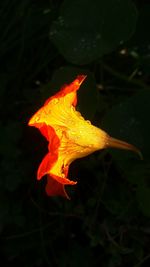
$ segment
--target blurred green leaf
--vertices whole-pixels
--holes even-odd
[[[62,55],[69,61],[76,64],[85,64],[89,63],[114,50],[118,46],[125,41],[128,40],[134,31],[137,17],[137,12],[135,7],[131,0],[126,0],[101,0],[103,1],[96,0],[93,2],[92,0],[88,1],[84,0],[65,0],[61,7],[60,15],[57,20],[53,22],[50,33],[50,37],[57,47]]]
[[[131,39],[131,43],[135,46],[138,51],[142,52],[144,48],[145,49],[148,48],[148,47],[150,44],[149,26],[150,26],[149,18],[150,10],[150,5],[149,3],[147,4],[142,6],[140,10],[139,11],[139,16],[137,22],[135,33],[133,35]]]
[[[141,151],[143,153],[144,159],[143,161],[139,161],[139,159],[134,157],[133,153],[125,151],[119,151],[115,150],[111,151],[112,155],[122,172],[122,175],[133,185],[137,185],[137,199],[139,206],[141,210],[145,216],[150,216],[150,205],[149,207],[150,199],[150,189],[148,186],[150,183],[149,179],[150,175],[150,165],[149,161],[150,155],[150,128],[148,116],[150,113],[150,107],[149,103],[150,97],[150,93],[148,90],[144,90],[131,97],[126,101],[120,104],[113,107],[106,115],[103,120],[102,127],[111,135],[131,143],[137,146]]]
[[[150,99],[150,91],[144,90],[129,98],[128,100],[117,105],[107,112],[103,120],[101,125],[103,129],[107,131],[110,135],[115,137],[126,141],[133,144],[139,148],[143,154],[144,158],[150,157],[150,137],[149,139],[150,133],[150,125],[148,119],[150,112],[150,107],[149,103]],[[121,151],[117,151],[117,153],[113,151],[113,155],[115,155],[118,160],[125,159],[129,157],[128,151]],[[130,154],[131,156],[131,151]]]
[[[143,5],[139,11],[139,15],[137,23],[135,32],[129,42],[129,50],[132,56],[136,58],[137,58],[139,67],[142,72],[143,73],[149,75],[150,71],[150,33],[149,35],[150,22],[149,18],[150,14],[150,5],[148,2],[147,4]]]

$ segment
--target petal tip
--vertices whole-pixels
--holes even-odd
[[[78,75],[77,78],[76,78],[80,86],[82,84],[85,79],[86,79],[87,75]]]
[[[33,115],[29,120],[27,125],[30,126],[35,126],[35,121],[36,123],[35,119],[35,115]]]

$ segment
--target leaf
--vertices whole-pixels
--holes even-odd
[[[125,179],[129,181],[132,188],[136,184],[136,197],[139,204],[139,208],[145,216],[150,216],[150,209],[149,205],[150,201],[150,188],[148,187],[149,183],[150,171],[150,165],[149,161],[150,155],[150,126],[149,121],[150,107],[149,103],[150,95],[150,91],[145,90],[131,97],[126,101],[117,105],[110,110],[105,116],[102,124],[103,128],[109,132],[113,136],[117,136],[118,138],[123,139],[137,146],[141,151],[144,157],[144,161],[140,161],[134,157],[133,153],[125,151],[112,151],[111,153],[118,166],[122,172]]]
[[[51,39],[57,47],[60,53],[69,61],[76,64],[87,64],[116,49],[119,44],[129,39],[133,32],[135,27],[137,16],[136,8],[133,3],[129,0],[100,0],[90,1],[82,0],[65,0],[61,6],[60,15],[57,20],[53,22],[50,32],[50,37]]]
[[[131,97],[126,101],[119,104],[115,106],[110,110],[108,111],[103,119],[101,126],[106,131],[112,136],[116,136],[116,137],[131,143],[136,146],[140,149],[145,159],[150,157],[150,137],[149,139],[150,133],[150,125],[148,119],[148,114],[150,114],[150,107],[149,103],[150,95],[150,91],[144,90]],[[128,152],[121,151],[117,151],[117,152],[113,153],[117,160],[125,159],[129,158]],[[129,152],[131,156],[134,153]]]
[[[138,59],[138,63],[142,72],[143,73],[149,75],[150,63],[150,56],[149,51],[150,47],[149,46],[150,42],[149,25],[149,24],[150,4],[146,3],[148,4],[143,5],[139,11],[139,17],[137,23],[136,30],[131,39],[129,42],[129,48],[131,55]]]
[[[148,48],[150,42],[149,27],[149,20],[150,8],[150,4],[147,4],[143,6],[142,7],[139,11],[139,17],[137,23],[136,30],[131,39],[132,44],[139,49],[140,52],[142,52],[143,48]]]

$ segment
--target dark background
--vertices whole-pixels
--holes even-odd
[[[1,0],[0,5],[0,112],[1,116],[0,129],[0,229],[0,261],[3,266],[39,267],[43,266],[80,267],[96,266],[109,267],[129,267],[150,266],[150,160],[150,125],[149,121],[150,111],[150,6],[149,1],[111,0],[68,0],[64,1],[58,0],[41,1],[25,0]],[[97,152],[85,158],[76,161],[70,166],[69,177],[78,181],[78,185],[66,188],[71,197],[71,201],[58,197],[46,197],[45,188],[46,177],[39,182],[35,179],[38,166],[47,150],[47,143],[37,129],[27,126],[28,120],[43,104],[45,99],[53,94],[65,83],[71,82],[79,73],[88,75],[78,94],[78,108],[85,118],[115,137],[125,140],[137,146],[142,152],[144,160],[140,160],[136,154],[127,151],[107,150]]]

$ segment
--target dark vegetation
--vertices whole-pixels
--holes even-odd
[[[0,131],[0,229],[1,238],[0,261],[2,266],[39,267],[43,266],[80,267],[129,267],[150,266],[150,125],[149,121],[150,111],[150,6],[149,1],[109,0],[48,0],[37,1],[29,0],[1,0],[0,5],[0,112],[1,116]],[[78,108],[87,119],[113,136],[129,142],[137,146],[143,154],[143,162],[133,153],[125,151],[106,150],[95,153],[85,158],[78,160],[71,165],[69,177],[78,181],[77,186],[67,188],[71,196],[71,202],[60,197],[51,198],[47,197],[44,189],[45,177],[40,182],[36,181],[36,171],[47,149],[47,144],[44,139],[36,129],[27,126],[28,120],[43,103],[45,99],[58,90],[63,84],[72,81],[77,74],[87,74],[88,76],[79,93],[79,103]]]

